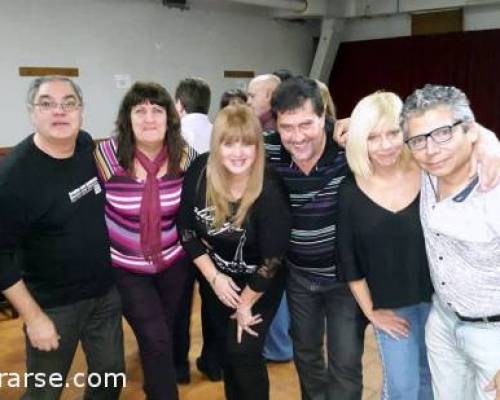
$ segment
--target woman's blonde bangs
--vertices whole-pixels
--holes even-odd
[[[368,146],[367,141],[370,133],[383,123],[385,123],[399,129],[399,118],[402,108],[402,101],[397,95],[391,92],[378,91],[365,97],[358,102],[351,115],[351,119],[349,127],[349,132],[346,145],[346,154],[349,166],[355,175],[366,177],[370,176],[373,172],[368,153]],[[402,158],[406,158],[405,153]]]
[[[230,178],[220,159],[220,145],[226,143],[242,142],[242,143],[256,146],[256,158],[253,165],[247,186],[234,219],[236,225],[241,226],[250,208],[262,191],[265,159],[262,131],[260,123],[252,109],[246,105],[230,105],[221,110],[216,117],[213,128],[210,151],[207,166],[207,190],[206,194],[207,206],[215,206],[215,223],[217,227],[226,221],[230,216],[229,202],[231,201],[231,195],[229,191],[230,183]]]
[[[261,128],[259,120],[248,106],[244,105],[230,105],[219,112],[214,123],[212,138],[217,145],[223,143],[232,143],[240,141],[245,144],[258,144],[261,133]]]

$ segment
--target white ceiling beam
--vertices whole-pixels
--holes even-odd
[[[439,9],[479,6],[485,5],[500,4],[500,0],[399,0],[399,12],[412,12],[427,11]]]
[[[231,1],[244,4],[260,6],[264,7],[273,8],[291,11],[296,12],[302,12],[306,10],[307,6],[307,1],[303,0],[229,0]]]
[[[341,38],[344,25],[344,20],[335,18],[323,18],[321,25],[321,34],[311,69],[310,73],[310,77],[328,83],[329,76],[334,63],[339,46],[341,42]]]
[[[307,8],[301,12],[297,11],[283,10],[276,9],[274,16],[278,18],[347,18],[372,17],[407,13],[421,12],[462,7],[469,7],[500,4],[500,0],[329,0],[307,0]],[[271,0],[265,2],[271,4]]]
[[[308,0],[305,2],[307,7],[305,7],[300,11],[292,12],[281,10],[276,9],[274,16],[277,18],[284,18],[288,19],[292,18],[322,18],[329,15],[329,8],[331,3],[339,2],[343,4],[344,0],[335,0],[334,2],[327,0]]]

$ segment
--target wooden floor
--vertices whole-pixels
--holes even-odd
[[[190,355],[191,365],[191,384],[180,386],[180,400],[224,400],[222,383],[213,383],[203,378],[194,365],[194,361],[199,353],[201,342],[199,314],[199,298],[195,298],[191,327],[192,333],[192,343]],[[13,372],[20,373],[24,371],[25,360],[24,351],[24,337],[19,319],[0,322],[0,373]],[[284,364],[268,364],[271,388],[271,400],[300,400],[300,395],[297,374],[294,366],[292,362]],[[123,389],[121,399],[128,400],[141,400],[145,398],[142,389],[142,374],[135,339],[128,325],[124,322],[125,338],[125,347],[127,367],[127,387]],[[381,376],[381,370],[372,331],[368,328],[366,338],[364,360],[364,383],[363,400],[376,400],[380,398]],[[0,382],[0,399],[5,400],[18,399],[24,390],[6,387],[5,375]],[[77,372],[85,372],[85,361],[82,353],[79,349],[70,373],[70,377]],[[62,396],[62,400],[80,400],[83,389],[73,388],[66,388]]]

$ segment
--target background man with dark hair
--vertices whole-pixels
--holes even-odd
[[[209,151],[212,126],[207,114],[210,106],[211,91],[207,82],[200,78],[186,78],[179,82],[175,92],[176,108],[181,118],[181,132],[186,142],[200,154]],[[179,316],[174,328],[174,358],[176,367],[178,384],[186,384],[190,382],[190,370],[188,356],[190,345],[190,335],[189,331],[195,275],[198,269],[193,266],[191,270],[191,275],[187,282],[186,288],[180,305]],[[222,379],[222,372],[221,361],[216,349],[215,334],[210,322],[206,307],[200,292],[201,302],[201,312],[203,343],[202,351],[196,362],[198,369],[212,381],[218,381]]]
[[[206,81],[200,78],[185,78],[178,84],[175,93],[176,108],[181,118],[181,131],[186,142],[200,154],[207,152],[209,149],[212,125],[207,115],[209,111],[211,95],[210,87]]]
[[[283,68],[281,68],[272,72],[272,74],[276,76],[283,82],[293,77],[293,75],[291,71],[287,69]]]

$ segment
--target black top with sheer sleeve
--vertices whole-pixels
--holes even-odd
[[[264,292],[271,280],[282,263],[288,247],[291,224],[291,216],[286,191],[280,178],[270,169],[266,169],[262,192],[249,212],[241,228],[236,227],[229,221],[220,228],[213,227],[213,211],[206,207],[206,166],[209,154],[203,154],[193,163],[185,175],[181,199],[181,206],[177,221],[177,226],[183,247],[193,260],[204,254],[209,254],[217,269],[235,278],[240,283],[248,284],[251,289],[260,292]]]
[[[433,292],[426,254],[425,245],[419,214],[419,195],[408,206],[396,213],[382,207],[369,198],[357,185],[353,178],[348,178],[341,185],[339,191],[339,215],[337,243],[339,254],[339,277],[347,281],[354,281],[366,278],[375,308],[397,308],[430,301]]]

